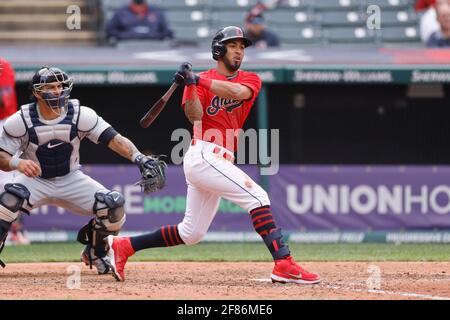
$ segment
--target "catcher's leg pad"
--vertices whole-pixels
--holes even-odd
[[[125,223],[126,217],[123,206],[125,202],[123,195],[117,191],[101,190],[96,192],[94,207],[95,218],[91,219],[88,224],[83,227],[79,232],[77,237],[78,241],[84,244],[91,245],[94,249],[95,255],[102,258],[106,255],[107,249],[107,243],[105,239],[108,235],[117,235],[124,223]]]
[[[29,205],[30,192],[24,185],[16,183],[9,183],[4,186],[5,191],[0,194],[0,254],[2,250],[3,250],[8,233],[11,226],[11,223],[17,219],[20,211],[24,212],[29,213],[23,206],[26,200]],[[5,268],[5,265],[0,259],[0,266]]]
[[[16,183],[13,184],[9,183],[4,186],[5,191],[0,194],[0,219],[9,222],[15,221],[18,217],[20,210],[26,213],[30,212],[23,207],[25,201],[29,204],[30,193],[28,189],[24,185]]]
[[[284,242],[283,240],[283,236],[280,228],[276,229],[275,229],[266,236],[263,239],[270,252],[271,253],[274,260],[282,259],[283,258],[289,255],[290,255],[290,251],[288,247]]]
[[[9,230],[11,225],[11,222],[5,221],[1,219],[0,220],[0,255],[2,251],[3,250],[8,233]],[[3,269],[5,266],[5,264],[0,259],[0,265]]]

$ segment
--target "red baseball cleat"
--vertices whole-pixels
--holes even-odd
[[[321,279],[319,275],[304,270],[301,266],[297,264],[291,256],[287,257],[287,258],[279,260],[275,260],[275,265],[271,275],[272,282],[286,283],[309,284],[314,284],[320,282]]]
[[[131,245],[130,238],[128,237],[120,237],[109,235],[107,238],[109,249],[107,255],[110,259],[111,267],[113,274],[117,281],[125,281],[124,267],[127,261],[128,257],[132,256],[135,252]]]

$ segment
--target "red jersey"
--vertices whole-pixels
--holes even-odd
[[[16,112],[18,107],[17,104],[17,99],[15,91],[15,79],[14,72],[10,64],[4,59],[0,58],[0,113],[0,120],[5,119]]]
[[[432,6],[434,7],[436,3],[436,0],[417,0],[415,5],[415,9],[416,11],[420,11],[425,10]]]
[[[201,73],[199,75],[210,79],[228,81],[247,86],[252,90],[253,94],[251,98],[246,100],[235,100],[218,97],[203,87],[197,86],[197,93],[203,109],[201,128],[194,127],[194,137],[202,140],[211,142],[227,148],[234,152],[237,149],[236,130],[242,129],[244,123],[247,117],[261,88],[261,80],[256,73],[239,70],[237,75],[233,78],[229,79],[225,76],[218,73],[216,69],[211,69]],[[186,87],[185,89],[182,101],[182,107],[184,108],[186,97]]]

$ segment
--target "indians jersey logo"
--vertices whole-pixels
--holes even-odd
[[[223,109],[230,113],[235,109],[241,107],[244,101],[240,100],[235,100],[223,98],[217,97],[219,96],[214,96],[212,100],[211,101],[211,105],[207,107],[206,111],[207,111],[208,114],[213,116],[217,114],[219,111]]]

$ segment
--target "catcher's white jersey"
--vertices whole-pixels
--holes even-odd
[[[39,163],[42,173],[40,177],[30,178],[21,173],[15,176],[12,182],[23,184],[30,192],[30,204],[23,206],[29,210],[40,206],[49,204],[61,206],[73,212],[84,215],[92,214],[95,200],[94,194],[105,187],[80,171],[79,158],[79,149],[81,140],[86,137],[97,144],[101,135],[112,126],[97,115],[95,111],[88,107],[80,106],[78,100],[73,99],[69,102],[67,110],[57,118],[52,120],[46,120],[40,117],[38,106],[34,103],[22,106],[20,110],[10,117],[4,125],[3,131],[0,135],[0,148],[12,155],[19,154],[21,159],[29,159]]]
[[[80,107],[78,100],[73,99],[69,102],[67,110],[61,114],[58,118],[51,120],[45,120],[40,117],[38,108],[36,103],[29,104],[22,106],[20,110],[8,118],[4,126],[4,130],[0,136],[0,148],[12,155],[18,153],[22,153],[21,158],[32,160],[40,164],[42,171],[41,177],[47,179],[65,175],[70,172],[79,169],[79,148],[81,140],[86,137],[97,144],[100,136],[110,125],[100,117],[90,108],[84,106]]]

